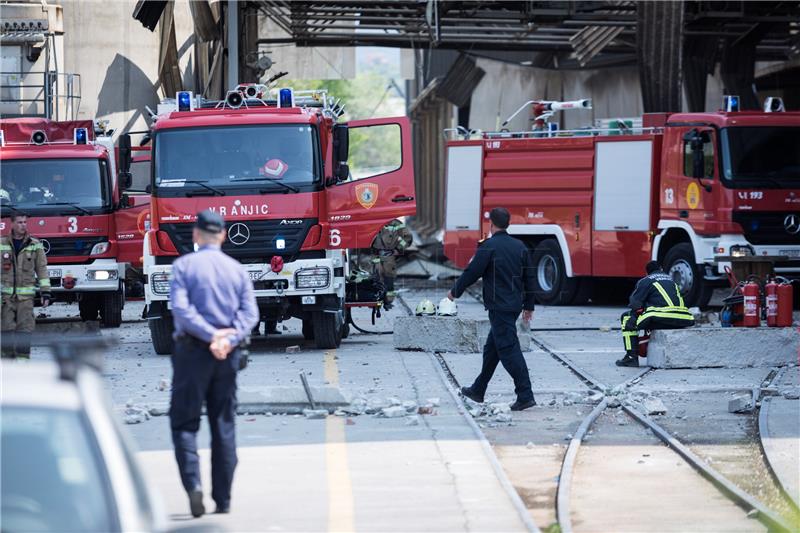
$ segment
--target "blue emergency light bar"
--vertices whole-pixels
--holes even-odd
[[[294,107],[294,94],[292,88],[284,88],[280,89],[278,99],[278,108],[289,108]]]
[[[723,98],[723,110],[726,112],[740,112],[740,100],[738,96],[726,95]]]
[[[194,104],[193,95],[191,91],[181,91],[177,93],[176,99],[178,111],[181,112],[192,111],[194,108]]]
[[[73,140],[75,145],[86,145],[88,141],[88,130],[85,128],[76,128],[74,131],[74,135]]]

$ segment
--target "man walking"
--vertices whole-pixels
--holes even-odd
[[[526,324],[532,320],[534,308],[533,268],[531,264],[527,247],[520,241],[510,236],[506,231],[510,221],[510,212],[504,208],[494,208],[490,214],[492,237],[480,244],[473,259],[448,295],[451,300],[460,297],[467,288],[479,279],[483,278],[483,294],[484,306],[488,311],[491,329],[484,348],[482,370],[472,385],[461,389],[463,395],[479,403],[483,402],[487,387],[500,361],[514,381],[517,398],[510,408],[515,411],[523,410],[536,405],[526,363],[521,351],[515,323],[521,311]]]
[[[629,299],[629,306],[631,310],[622,314],[621,321],[623,339],[626,352],[624,357],[616,362],[616,366],[638,367],[638,330],[676,329],[694,326],[694,318],[685,305],[678,286],[668,274],[664,273],[658,261],[649,261],[646,266],[647,276],[639,280]]]
[[[39,287],[42,306],[47,307],[50,302],[50,284],[45,253],[42,243],[28,234],[27,227],[27,215],[17,212],[10,217],[12,226],[10,235],[0,238],[0,254],[2,254],[2,274],[1,278],[2,292],[2,358],[30,358],[31,335],[35,328],[34,307],[34,300],[37,282]]]
[[[218,214],[207,210],[198,214],[192,237],[198,251],[177,259],[174,264],[170,295],[175,326],[175,350],[172,358],[173,374],[170,419],[174,447],[183,485],[189,496],[191,514],[197,518],[205,513],[196,440],[202,406],[205,401],[212,440],[212,497],[216,504],[216,513],[229,513],[232,481],[237,461],[235,435],[236,383],[240,355],[238,346],[249,335],[259,318],[251,281],[241,265],[220,250],[226,236],[223,218]]]

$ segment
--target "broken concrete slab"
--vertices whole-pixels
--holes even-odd
[[[388,418],[393,418],[406,417],[407,413],[406,409],[401,406],[394,406],[390,407],[386,407],[381,410],[381,416]]]
[[[740,394],[729,400],[728,405],[728,411],[731,413],[745,413],[752,412],[755,407],[753,400],[753,396],[750,394]]]
[[[425,316],[421,317],[399,317],[394,320],[393,339],[395,348],[401,350],[456,353],[478,353],[482,351],[490,330],[490,325],[488,319],[479,320],[455,317]],[[518,332],[521,347],[522,351],[530,351],[530,332]]]
[[[690,328],[678,330],[657,330],[651,334],[648,349],[647,365],[654,368],[702,368],[725,367],[733,368],[782,366],[795,363],[800,345],[800,336],[791,328],[709,328]]]
[[[323,409],[304,409],[303,414],[306,419],[312,420],[319,419],[323,419],[327,418],[328,414],[329,414],[327,410]]]
[[[270,412],[277,413],[284,413],[301,414],[303,410],[309,407],[308,398],[302,386],[253,387],[240,385],[237,395],[239,407],[244,408],[249,412],[255,414]],[[317,387],[311,386],[311,390],[316,406],[320,409],[331,411],[349,404],[347,399],[337,387]]]

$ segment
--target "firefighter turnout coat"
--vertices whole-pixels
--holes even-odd
[[[4,302],[9,299],[20,300],[33,300],[36,293],[37,284],[43,295],[49,296],[50,290],[50,280],[48,276],[46,255],[42,243],[36,238],[26,234],[19,252],[15,251],[11,236],[3,236],[0,240],[0,254],[2,254],[2,275],[0,281],[2,289],[2,298]]]

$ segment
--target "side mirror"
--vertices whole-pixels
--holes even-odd
[[[340,125],[335,125],[333,131],[333,156],[335,164],[347,161],[349,156],[349,130],[347,125],[342,124]]]
[[[123,194],[120,198],[120,207],[123,208],[127,208],[131,206],[130,198],[127,194]]]
[[[119,172],[129,172],[131,166],[132,160],[131,139],[129,134],[122,134],[119,139],[119,149],[118,153],[119,161]]]
[[[338,182],[346,181],[349,177],[350,173],[348,163],[340,163],[337,167],[335,172],[335,176]]]

